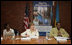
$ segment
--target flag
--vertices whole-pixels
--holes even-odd
[[[56,11],[56,15],[55,24],[56,27],[56,23],[59,22],[59,5],[57,1]]]
[[[24,26],[25,30],[28,29],[29,25],[29,10],[28,6],[30,5],[26,4],[25,14],[23,22],[24,22]]]
[[[24,26],[25,30],[28,29],[29,20],[28,17],[24,17]]]

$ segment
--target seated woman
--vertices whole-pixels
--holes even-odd
[[[15,36],[14,30],[10,28],[9,24],[6,24],[4,25],[5,29],[3,31],[3,36],[6,40],[9,36]]]
[[[38,38],[39,37],[39,33],[37,29],[36,30],[33,23],[31,24],[30,25],[30,29],[27,29],[25,32],[21,33],[21,36],[27,37],[36,36]]]

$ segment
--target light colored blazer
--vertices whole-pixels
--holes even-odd
[[[56,26],[54,29],[53,27],[51,31],[50,32],[50,36],[57,36],[58,34],[58,30]],[[69,34],[64,30],[66,29],[60,28],[60,32],[63,38],[64,37],[69,37]]]
[[[27,29],[25,32],[21,33],[21,36],[29,35],[30,36],[35,36],[39,37],[39,33],[38,30],[36,30],[33,32],[30,31],[30,29]]]

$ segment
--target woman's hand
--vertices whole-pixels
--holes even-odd
[[[31,37],[29,35],[25,35],[25,37]]]
[[[59,33],[58,31],[58,36],[62,36],[60,31]]]

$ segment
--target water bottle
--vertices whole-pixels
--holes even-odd
[[[19,36],[18,32],[17,35],[18,36]]]
[[[48,32],[48,39],[50,36],[50,32]]]
[[[19,33],[17,33],[17,36],[19,36]]]
[[[17,34],[17,38],[19,38],[19,31]]]
[[[50,32],[46,32],[46,39],[48,39],[50,34]]]
[[[48,33],[46,31],[46,39],[48,39]]]
[[[11,39],[14,40],[15,38],[15,34],[13,34]]]

